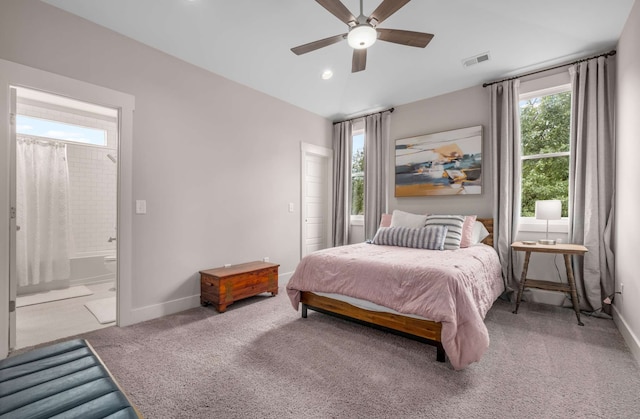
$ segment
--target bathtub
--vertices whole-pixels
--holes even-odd
[[[54,290],[67,288],[72,286],[96,284],[114,281],[116,277],[115,273],[109,271],[105,265],[105,256],[115,255],[115,251],[111,252],[106,252],[91,254],[80,255],[70,258],[70,279],[56,280],[33,285],[23,286],[18,286],[17,291],[17,296]]]
[[[94,284],[107,282],[115,280],[115,273],[110,272],[106,267],[104,261],[105,256],[114,255],[115,251],[108,253],[99,253],[88,255],[77,256],[70,259],[70,271],[69,286]]]

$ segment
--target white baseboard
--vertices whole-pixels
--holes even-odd
[[[279,274],[278,277],[279,288],[285,287],[288,283],[294,272],[287,272],[289,273]]]
[[[200,305],[200,294],[160,303],[139,308],[132,309],[131,318],[131,324],[142,322],[183,311],[196,307]]]
[[[131,324],[142,322],[194,308],[200,306],[200,294],[187,297],[138,308],[132,309],[131,318]],[[283,273],[278,275],[279,288],[279,292],[284,292],[284,288],[293,274],[293,272]]]
[[[621,333],[630,350],[638,365],[640,365],[640,340],[630,328],[628,324],[624,318],[617,309],[614,303],[613,307],[613,318],[614,322]]]

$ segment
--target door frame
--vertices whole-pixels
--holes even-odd
[[[301,191],[300,204],[301,212],[300,224],[301,228],[300,239],[300,258],[305,256],[304,251],[306,235],[306,209],[305,200],[306,192],[305,170],[306,156],[311,155],[320,157],[324,159],[327,166],[327,172],[328,176],[327,183],[327,201],[326,216],[327,222],[326,233],[329,245],[330,244],[333,224],[332,216],[333,198],[333,150],[328,148],[312,144],[301,142],[301,169],[300,173],[301,179]]]
[[[7,296],[0,299],[0,359],[7,358],[9,351],[10,321],[10,283],[12,274],[9,267],[15,264],[11,254],[12,245],[10,232],[16,228],[15,218],[11,218],[11,188],[15,178],[12,173],[11,156],[12,145],[11,140],[11,86],[29,88],[113,108],[118,110],[119,135],[118,149],[117,238],[118,277],[117,298],[117,326],[125,326],[133,323],[132,306],[132,223],[133,219],[132,178],[133,114],[135,106],[135,98],[131,95],[12,62],[0,59],[0,116],[0,161],[0,230],[0,296]]]

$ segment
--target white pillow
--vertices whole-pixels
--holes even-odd
[[[473,244],[477,244],[482,242],[485,238],[489,236],[489,232],[488,231],[482,222],[478,221],[476,221],[473,227],[472,237],[471,242]]]
[[[425,215],[414,214],[398,210],[394,210],[392,214],[391,222],[390,227],[420,228],[425,227],[426,220],[427,216]]]

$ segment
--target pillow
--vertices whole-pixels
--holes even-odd
[[[431,226],[418,228],[396,227],[385,227],[379,228],[372,242],[373,244],[380,245],[397,246],[413,248],[436,250],[443,250],[448,227],[441,225]]]
[[[473,244],[472,239],[473,230],[476,220],[477,216],[475,214],[470,216],[465,216],[464,222],[462,227],[460,248],[464,248],[468,247]]]
[[[425,227],[426,215],[414,214],[398,210],[394,210],[392,214],[391,222],[390,227],[399,227],[416,228],[420,228]]]
[[[471,240],[472,244],[477,244],[482,242],[485,238],[489,236],[489,232],[488,231],[482,222],[476,221],[474,225],[472,234],[472,238]]]
[[[391,214],[382,214],[381,219],[381,221],[379,227],[389,227],[391,226],[391,222],[392,216]]]
[[[465,216],[460,215],[429,215],[426,220],[426,226],[437,225],[443,225],[447,227],[447,234],[445,239],[444,250],[455,250],[460,248],[462,228]]]

